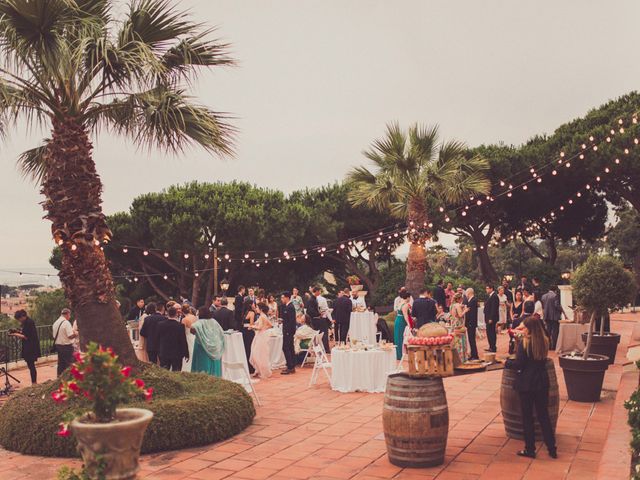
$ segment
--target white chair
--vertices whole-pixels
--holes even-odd
[[[307,360],[311,352],[312,354],[313,352],[313,347],[312,349],[314,339],[319,335],[323,334],[319,331],[314,331],[315,333],[313,337],[312,337],[308,347],[306,348],[300,348],[300,352],[306,352],[301,367],[304,367]]]
[[[246,383],[240,383],[244,388],[249,390],[254,395],[257,405],[261,407],[261,403],[252,382],[248,372],[243,362],[228,362],[223,359],[222,362],[223,372],[229,370],[233,370],[237,371],[242,372],[243,379],[246,379]]]
[[[312,347],[315,357],[315,362],[309,384],[309,387],[317,382],[320,369],[322,369],[327,377],[330,384],[331,382],[331,377],[329,374],[327,369],[332,367],[332,365],[328,358],[323,346],[322,341],[323,333],[321,333],[312,339]]]

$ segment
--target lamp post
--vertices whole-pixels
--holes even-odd
[[[218,246],[223,246],[223,242],[216,242],[216,238],[217,234],[211,232],[211,230],[208,226],[204,226],[202,229],[203,238],[205,239],[213,256],[213,273],[212,277],[213,289],[213,294],[218,296]]]
[[[514,274],[512,273],[507,273],[505,274],[504,275],[504,280],[508,281],[506,282],[511,282],[514,278]]]
[[[571,271],[565,271],[561,273],[561,277],[565,283],[569,283],[569,281],[571,277],[572,274]]]

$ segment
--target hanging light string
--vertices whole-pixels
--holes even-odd
[[[332,242],[322,245],[314,245],[306,248],[280,251],[268,250],[256,250],[228,251],[218,257],[218,261],[237,262],[243,262],[252,261],[252,263],[261,262],[267,263],[271,260],[286,260],[304,257],[314,254],[320,254],[321,256],[334,250],[338,253],[359,244],[373,244],[373,242],[386,243],[394,239],[399,241],[401,236],[405,234],[406,227],[399,224],[392,225],[340,241]],[[106,248],[119,250],[124,254],[134,251],[142,252],[145,257],[153,253],[166,259],[182,259],[187,260],[194,256],[200,256],[206,260],[211,259],[212,255],[211,249],[204,253],[197,253],[181,250],[177,252],[153,247],[145,247],[134,245],[119,245],[111,243]]]
[[[576,159],[583,160],[590,151],[594,152],[603,146],[612,142],[615,136],[628,134],[632,131],[631,127],[638,125],[638,113],[633,113],[626,128],[624,119],[619,119],[614,127],[610,128],[608,135],[598,142],[592,135],[581,145],[580,150],[569,156],[563,151],[553,160],[537,168],[529,167],[506,179],[501,179],[498,183],[500,187],[508,187],[505,191],[492,195],[485,195],[483,199],[476,196],[471,196],[468,204],[449,210],[445,217],[445,222],[451,222],[449,214],[458,213],[465,217],[471,208],[482,205],[486,202],[493,202],[497,198],[506,196],[510,199],[515,191],[527,191],[532,183],[542,183],[545,176],[549,175],[555,176],[559,174],[558,168],[562,165],[566,168],[570,168]],[[528,170],[532,177],[517,183],[512,180]],[[633,141],[635,145],[639,144],[637,136]],[[444,214],[445,208],[440,206],[440,212]]]
[[[545,224],[549,224],[557,218],[558,212],[563,212],[570,208],[578,199],[592,191],[602,182],[604,178],[613,172],[614,168],[622,163],[623,158],[631,153],[632,148],[636,148],[640,149],[640,139],[634,138],[631,146],[623,149],[623,157],[617,157],[608,165],[604,166],[600,174],[597,174],[592,181],[585,184],[559,205],[537,220],[532,220],[522,229],[506,237],[495,236],[490,243],[496,246],[500,243],[505,243],[510,240],[514,240],[518,235],[523,236],[528,236],[540,234],[540,227],[539,223]]]

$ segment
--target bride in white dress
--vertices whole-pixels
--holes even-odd
[[[268,318],[269,307],[261,302],[258,307],[260,313],[257,320],[254,323],[253,328],[256,332],[251,347],[250,362],[255,370],[255,375],[263,379],[271,376],[270,348],[269,341],[269,335],[268,330],[273,326]]]

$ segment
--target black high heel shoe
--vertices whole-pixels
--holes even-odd
[[[548,449],[549,456],[554,459],[557,459],[558,457],[557,453],[557,449],[555,448],[551,449]]]
[[[518,451],[517,454],[519,456],[535,459],[536,458],[536,454],[534,451],[522,450],[520,451]]]

